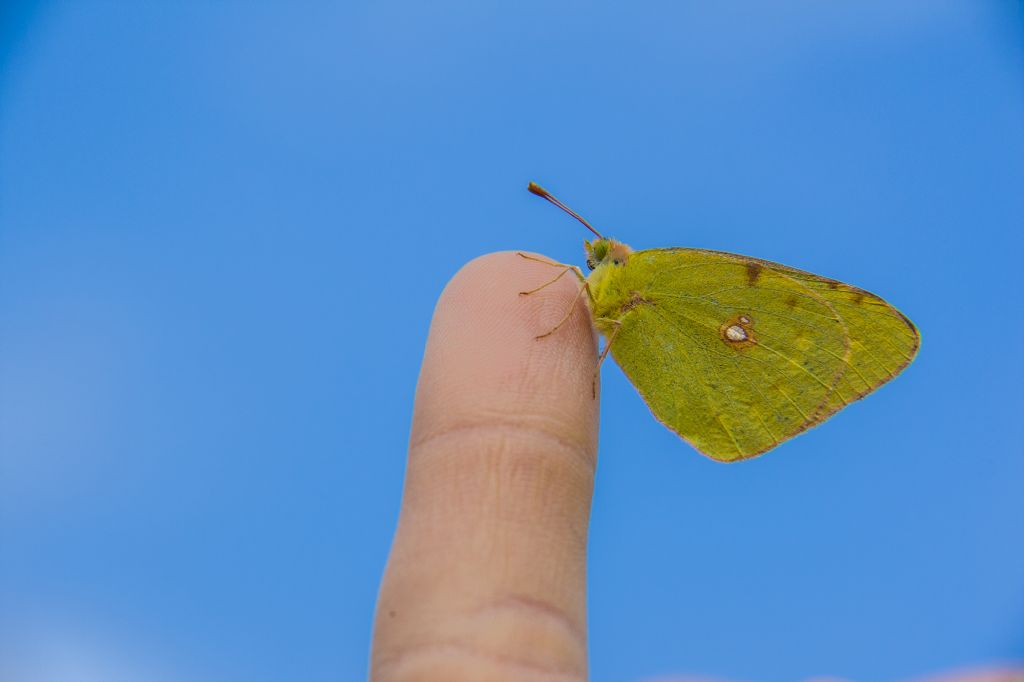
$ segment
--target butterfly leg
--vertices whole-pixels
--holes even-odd
[[[592,390],[594,399],[596,399],[596,385],[602,364],[609,353],[613,342],[621,327],[621,321],[604,318],[602,319],[615,325],[613,331],[609,336],[599,357],[598,362],[593,375]]]
[[[582,271],[578,266],[569,264],[559,263],[536,257],[520,252],[516,252],[517,255],[525,259],[555,267],[560,267],[572,270],[580,281],[585,281],[586,278]]]
[[[535,293],[556,282],[563,276],[573,268],[573,266],[566,266],[557,276],[545,283],[531,290],[518,292],[521,297]]]
[[[517,255],[527,260],[541,263],[552,266],[559,267],[572,267],[563,263],[559,263],[527,254],[522,252],[516,252],[516,256]]]
[[[612,332],[609,336],[599,357],[597,366],[595,373],[599,371],[602,364],[609,353],[612,344],[621,327],[622,323],[621,321],[607,318],[600,318],[605,322],[609,322],[615,326]]]
[[[568,310],[561,320],[550,330],[544,334],[534,337],[538,340],[545,338],[549,336],[559,329],[565,322],[569,320],[575,311],[577,302],[584,291],[588,292],[592,300],[593,297],[590,291],[589,283],[584,280],[583,284],[580,288],[570,305]]]

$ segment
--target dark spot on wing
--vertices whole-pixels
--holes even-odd
[[[652,300],[644,298],[638,291],[632,291],[629,298],[624,302],[620,308],[620,313],[625,313],[641,305],[648,304],[653,304]]]
[[[762,265],[756,262],[748,261],[746,264],[746,270],[748,286],[754,286],[758,280],[763,269]]]
[[[834,280],[828,280],[827,283],[828,288],[834,290],[838,288],[840,283],[838,281]]]
[[[795,296],[788,296],[785,301],[785,305],[789,308],[795,308],[797,304],[797,300]]]

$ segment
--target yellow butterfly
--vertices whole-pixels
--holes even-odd
[[[584,244],[589,277],[575,266],[551,263],[566,268],[552,282],[572,270],[582,281],[580,295],[587,291],[594,324],[607,340],[600,361],[610,353],[642,396],[656,418],[704,454],[723,463],[752,458],[819,423],[898,375],[913,360],[919,348],[919,332],[910,320],[880,297],[858,288],[777,263],[724,252],[685,248],[671,248],[634,251],[620,241],[603,237],[589,223],[541,187],[531,182],[528,189],[574,216],[598,237]]]

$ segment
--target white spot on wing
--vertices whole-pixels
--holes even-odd
[[[748,335],[746,331],[742,326],[734,324],[726,328],[725,333],[726,338],[731,341],[738,342],[744,341],[748,339]]]

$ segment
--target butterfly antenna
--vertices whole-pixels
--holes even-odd
[[[599,238],[605,239],[600,233],[590,225],[590,223],[551,194],[546,190],[535,183],[530,182],[527,189],[532,193],[545,199],[578,220]]]

